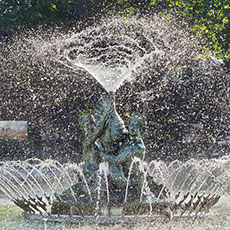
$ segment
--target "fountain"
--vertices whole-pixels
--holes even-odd
[[[204,216],[219,200],[222,196],[229,193],[230,183],[229,177],[230,161],[229,157],[211,160],[199,160],[191,159],[184,162],[177,160],[166,162],[158,160],[145,161],[146,149],[142,135],[146,126],[146,119],[144,115],[136,112],[123,120],[117,111],[115,101],[115,93],[124,82],[131,78],[134,70],[138,71],[142,64],[149,61],[163,60],[170,57],[171,62],[177,55],[171,56],[170,46],[176,46],[171,39],[168,44],[161,44],[161,39],[165,35],[161,29],[150,24],[141,18],[128,21],[115,17],[112,22],[101,25],[95,28],[88,28],[82,32],[48,41],[32,40],[33,58],[38,59],[42,57],[44,62],[53,56],[57,63],[76,72],[83,69],[93,76],[104,88],[108,92],[100,99],[93,113],[84,113],[79,119],[80,128],[84,131],[83,152],[83,162],[63,164],[56,160],[29,159],[24,161],[11,161],[1,162],[0,169],[0,188],[14,203],[24,211],[25,216],[31,219],[42,219],[56,221],[99,223],[150,222],[159,218],[168,219],[183,217]],[[165,45],[169,46],[168,53],[161,50]],[[184,39],[175,49],[180,49]],[[178,57],[185,54],[178,52]]]

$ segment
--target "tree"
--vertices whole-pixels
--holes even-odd
[[[191,31],[201,38],[201,41],[204,47],[209,49],[212,54],[216,59],[221,60],[221,63],[223,63],[225,69],[229,72],[230,68],[230,4],[229,0],[148,0],[143,1],[127,0],[117,1],[117,12],[125,14],[129,13],[133,14],[137,9],[143,12],[159,12],[168,16],[172,15],[177,17],[186,28],[187,26],[191,27]]]
[[[203,39],[202,43],[211,50],[213,55],[218,59],[222,59],[225,65],[229,72],[230,56],[230,2],[227,0],[190,0],[170,0],[169,5],[180,19],[184,21],[190,25],[195,33]]]
[[[43,24],[48,24],[59,25],[82,19],[86,20],[95,20],[96,15],[112,13],[124,14],[129,15],[137,12],[142,13],[161,12],[165,14],[177,16],[180,21],[186,26],[191,26],[193,32],[201,38],[203,45],[211,51],[215,58],[219,59],[224,63],[225,68],[229,70],[230,62],[230,5],[229,0],[111,0],[48,0],[44,1],[40,0],[19,0],[15,1],[11,0],[2,0],[0,3],[0,35],[8,34],[12,31],[19,30],[23,28],[33,27]]]

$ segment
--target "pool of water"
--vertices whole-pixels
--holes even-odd
[[[0,230],[60,230],[72,230],[76,229],[83,230],[118,230],[122,229],[143,230],[185,230],[230,230],[230,202],[229,197],[222,198],[215,207],[213,207],[208,216],[200,218],[179,218],[171,220],[165,219],[157,219],[147,223],[135,223],[103,224],[102,223],[98,224],[77,223],[61,222],[59,223],[46,220],[33,220],[25,218],[22,213],[22,210],[14,205],[14,204],[3,195],[1,193],[0,198]]]

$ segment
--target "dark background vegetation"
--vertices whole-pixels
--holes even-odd
[[[10,34],[22,29],[34,27],[45,24],[53,26],[58,25],[67,25],[76,20],[92,21],[97,20],[97,17],[111,13],[123,14],[127,15],[134,14],[138,11],[147,14],[150,12],[157,12],[175,15],[179,20],[183,22],[184,26],[191,26],[191,30],[202,38],[204,46],[208,46],[217,57],[223,59],[225,67],[229,69],[230,49],[229,45],[230,37],[230,4],[228,0],[142,0],[45,0],[1,0],[0,5],[0,34],[3,38],[1,39],[8,38]]]
[[[229,73],[230,53],[230,5],[228,0],[209,1],[201,0],[168,1],[164,0],[117,0],[112,1],[100,0],[19,0],[15,1],[1,0],[0,6],[0,120],[27,120],[29,128],[28,140],[23,142],[15,140],[0,140],[0,156],[5,159],[36,157],[45,158],[49,157],[78,160],[82,149],[81,143],[83,136],[78,124],[78,119],[81,114],[87,112],[92,112],[96,103],[104,92],[100,85],[90,76],[85,73],[79,71],[78,75],[83,77],[77,81],[75,77],[65,72],[67,76],[64,81],[57,77],[53,69],[32,64],[24,66],[11,53],[11,46],[17,38],[31,31],[36,31],[43,27],[52,32],[52,28],[58,27],[64,30],[73,26],[76,22],[80,22],[79,30],[88,25],[95,24],[101,17],[117,14],[127,17],[137,14],[144,15],[155,13],[166,15],[167,17],[174,16],[182,28],[189,28],[189,32],[198,38],[202,47],[211,51],[210,59],[206,60],[202,70],[195,60],[188,61],[185,68],[180,72],[180,77],[163,79],[164,73],[164,67],[160,65],[145,72],[137,72],[136,81],[132,83],[127,82],[116,93],[118,111],[124,119],[134,111],[141,111],[147,118],[148,124],[144,139],[147,147],[147,158],[176,159],[186,159],[190,157],[207,157],[220,156],[229,153],[230,119],[230,78]],[[92,86],[90,90],[80,87],[86,84]],[[211,58],[215,57],[215,62],[219,59],[218,63],[212,62]],[[10,72],[9,68],[15,70]]]

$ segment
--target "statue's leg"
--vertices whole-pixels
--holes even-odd
[[[116,165],[112,165],[110,166],[109,177],[111,178],[113,185],[114,185],[118,188],[121,188],[122,189],[126,187],[127,183],[127,178],[126,178],[122,169],[122,166]]]
[[[96,166],[93,164],[86,163],[84,166],[83,171],[83,173],[87,182],[89,185],[90,186],[94,184],[97,178],[97,166]]]

